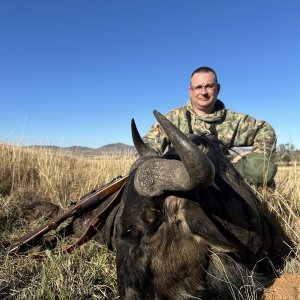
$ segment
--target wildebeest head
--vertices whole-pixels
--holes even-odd
[[[215,173],[213,164],[203,151],[202,151],[185,135],[181,132],[171,123],[166,121],[163,116],[156,112],[154,113],[167,133],[177,153],[177,157],[169,153],[165,156],[159,157],[153,157],[153,151],[146,146],[140,137],[135,125],[134,121],[132,121],[132,130],[133,140],[136,148],[143,160],[147,157],[152,159],[148,159],[139,164],[134,183],[138,193],[149,197],[161,195],[165,191],[189,191],[196,187],[212,184]]]
[[[249,281],[256,281],[258,277],[250,276],[254,267],[267,277],[271,273],[266,264],[257,263],[272,252],[273,240],[270,225],[265,219],[257,203],[257,199],[223,154],[219,144],[214,138],[203,136],[196,141],[198,145],[185,135],[162,115],[155,111],[155,116],[169,138],[174,148],[162,156],[158,155],[143,142],[133,121],[132,126],[133,140],[136,148],[141,157],[132,167],[126,186],[117,219],[116,235],[118,283],[121,299],[190,299],[214,296],[224,299],[238,298],[242,295],[241,288],[244,284],[249,286]],[[252,292],[258,287],[253,287]],[[244,288],[244,294],[248,292]]]

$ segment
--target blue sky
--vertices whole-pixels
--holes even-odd
[[[46,144],[64,146],[81,145],[95,148],[105,144],[119,142],[131,144],[130,121],[134,117],[143,136],[155,120],[151,112],[156,109],[164,113],[187,102],[190,73],[198,67],[205,65],[215,69],[222,87],[219,97],[231,110],[247,113],[258,119],[267,120],[274,128],[278,136],[278,143],[292,143],[300,149],[300,1],[256,0],[249,1],[155,0],[84,0],[35,0],[2,0],[0,7],[0,140],[20,144]]]

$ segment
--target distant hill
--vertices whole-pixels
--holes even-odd
[[[93,158],[101,156],[120,156],[131,155],[135,154],[136,150],[135,150],[134,146],[129,145],[121,143],[116,143],[114,144],[108,144],[98,148],[92,148],[79,146],[63,147],[56,146],[38,145],[27,146],[27,148],[43,149],[47,149],[53,151],[57,151],[68,154],[82,156],[86,157]]]

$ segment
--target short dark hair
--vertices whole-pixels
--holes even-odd
[[[203,66],[198,68],[192,72],[191,77],[192,78],[195,73],[206,73],[211,72],[215,75],[216,83],[218,83],[217,75],[215,71],[211,68],[209,67]]]

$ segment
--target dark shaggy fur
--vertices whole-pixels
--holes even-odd
[[[223,155],[219,144],[210,141],[207,137],[203,137],[203,144],[208,150],[208,154],[215,165],[216,173],[214,185],[194,189],[187,192],[166,192],[156,197],[146,197],[138,194],[134,186],[134,180],[136,169],[140,166],[138,161],[128,180],[124,193],[122,205],[118,215],[116,240],[118,284],[121,299],[167,299],[171,300],[190,299],[243,299],[249,298],[260,299],[264,286],[271,282],[275,276],[274,268],[280,269],[283,263],[282,254],[276,251],[279,242],[282,247],[283,242],[261,211],[257,199]],[[173,151],[163,157],[165,159],[180,159]],[[231,184],[232,179],[236,181]],[[287,237],[282,237],[287,241]]]

